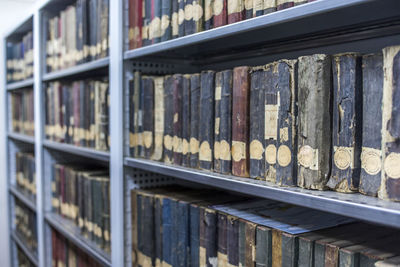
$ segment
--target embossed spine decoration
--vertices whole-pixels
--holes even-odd
[[[276,0],[264,0],[263,6],[264,10],[264,15],[267,14],[274,12],[277,10],[277,5]]]
[[[222,72],[219,72],[215,74],[215,94],[214,92],[215,99],[214,106],[215,110],[214,113],[215,117],[214,122],[214,164],[213,168],[214,172],[218,172],[219,173],[221,172],[220,157],[220,131],[221,109],[221,99],[222,83],[223,77]]]
[[[222,74],[221,102],[220,104],[221,110],[219,133],[220,141],[219,145],[220,153],[219,153],[221,169],[221,173],[227,174],[231,173],[232,166],[231,155],[232,126],[232,87],[233,83],[232,70],[226,70],[221,72]]]
[[[381,185],[381,189],[378,194],[379,198],[395,201],[400,201],[400,46],[394,46],[383,49],[384,75],[383,103],[382,126],[382,159],[383,167]]]
[[[174,132],[173,129],[173,94],[174,78],[171,76],[165,76],[164,87],[164,103],[165,107],[164,122],[164,163],[173,163],[173,153],[172,146],[173,142],[172,141]]]
[[[161,32],[160,34],[161,38],[161,42],[166,41],[171,39],[172,30],[171,23],[171,0],[162,0],[161,15]]]
[[[328,182],[327,186],[339,192],[350,192],[358,190],[360,171],[360,162],[362,130],[362,87],[361,59],[360,55],[353,53],[346,53],[332,56],[333,83],[333,112],[332,135],[332,144],[333,148],[332,155],[332,165],[331,176]]]
[[[164,77],[155,77],[154,80],[154,137],[154,150],[153,154],[152,159],[158,161],[162,160],[163,152],[164,125],[164,116],[165,112],[164,107]]]
[[[249,67],[245,66],[233,68],[233,92],[232,115],[232,174],[238,176],[245,177],[249,177],[249,149],[248,145],[249,135],[249,118],[250,82]]]
[[[250,166],[250,178],[263,178],[265,170],[264,149],[264,123],[262,123],[264,120],[264,93],[265,75],[263,67],[260,68],[256,67],[251,72],[250,107]]]
[[[178,23],[179,17],[179,5],[178,0],[171,0],[172,3],[171,8],[172,6],[171,13],[171,23],[172,35],[172,39],[179,37],[179,21]]]
[[[185,35],[189,35],[195,33],[195,22],[193,18],[194,18],[194,5],[196,1],[190,0],[186,0],[185,4],[184,15],[185,19],[184,23]]]
[[[200,168],[208,170],[213,170],[213,156],[214,134],[214,95],[215,71],[203,71],[201,74],[200,101],[200,116],[199,133],[200,149],[199,154]]]
[[[381,172],[382,166],[381,162],[382,152],[381,148],[382,142],[382,137],[381,133],[382,125],[382,108],[383,82],[383,57],[381,53],[363,56],[362,62],[363,90],[363,102],[362,106],[363,112],[362,146],[361,159],[361,167],[359,189],[361,193],[372,196],[377,196],[381,183]],[[371,112],[371,107],[376,107],[373,112]]]
[[[278,121],[278,114],[280,102],[279,95],[277,90],[278,86],[277,84],[278,80],[277,67],[277,63],[272,63],[265,65],[265,79],[264,86],[265,84],[264,119],[264,124],[265,166],[265,179],[270,182],[275,182],[276,178],[276,169],[277,147]]]
[[[216,0],[204,0],[204,30],[208,30],[213,28],[214,26],[214,11],[213,13],[214,1]]]
[[[185,10],[186,0],[178,0],[178,5],[179,9],[178,14],[178,36],[180,37],[185,36]]]
[[[227,0],[214,0],[213,4],[214,24],[214,28],[219,27],[227,24]]]
[[[280,185],[295,186],[297,185],[297,109],[297,98],[298,70],[297,60],[282,60],[278,62],[278,89],[280,102],[278,114],[277,154],[276,175],[276,183]]]
[[[330,154],[331,146],[331,98],[332,90],[331,79],[331,60],[330,56],[322,54],[315,54],[315,55],[300,57],[299,63],[298,102],[299,111],[298,120],[298,181],[297,181],[299,187],[324,190],[330,174],[331,166]]]
[[[152,155],[154,147],[153,141],[154,129],[154,87],[153,78],[145,76],[142,77],[144,88],[144,98],[143,121],[143,134],[144,154],[145,158],[150,159]]]
[[[294,6],[294,1],[292,0],[277,0],[277,10],[281,10],[289,8]]]
[[[229,24],[244,20],[246,17],[244,2],[241,0],[228,0],[227,6],[228,14],[228,24]]]
[[[190,78],[190,137],[190,168],[199,168],[199,132],[200,100],[200,74],[192,74]]]
[[[182,94],[183,76],[180,74],[174,74],[173,77],[173,135],[173,146],[172,144],[173,152],[174,164],[179,165],[183,164],[182,163],[182,107]]]
[[[191,112],[190,105],[190,75],[185,75],[183,76],[182,85],[182,166],[187,167],[191,166],[190,165],[190,148],[189,144],[190,140],[190,126],[191,128],[190,119],[190,115],[191,117],[190,110]]]
[[[146,46],[151,44],[152,42],[151,38],[150,40],[149,37],[150,26],[151,18],[151,0],[143,0],[142,3],[143,14],[142,23],[142,46]]]

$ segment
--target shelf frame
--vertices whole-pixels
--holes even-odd
[[[22,142],[28,143],[33,145],[35,142],[35,138],[34,136],[30,136],[18,133],[10,132],[6,135],[8,135],[8,138]]]
[[[67,153],[76,155],[105,162],[109,162],[110,158],[110,153],[105,151],[101,151],[89,148],[83,147],[79,147],[74,145],[46,140],[45,141],[44,139],[43,144],[44,147],[49,149],[58,151],[62,153]]]
[[[39,266],[39,264],[37,256],[26,244],[19,236],[19,235],[16,231],[12,231],[11,233],[11,237],[17,245],[25,254],[29,259],[35,266]]]
[[[21,89],[29,87],[33,87],[34,83],[34,78],[30,78],[28,79],[16,82],[10,83],[8,83],[6,87],[8,91],[18,90]]]
[[[32,198],[28,196],[24,193],[22,192],[15,186],[10,185],[9,188],[10,193],[16,198],[23,202],[26,206],[36,213],[36,201]]]

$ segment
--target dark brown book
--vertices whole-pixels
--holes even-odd
[[[237,176],[248,177],[249,175],[249,147],[248,143],[249,139],[249,113],[250,91],[250,82],[249,67],[244,66],[234,68],[233,73],[233,87],[232,120],[232,174]]]
[[[244,20],[246,17],[244,2],[241,0],[231,0],[233,1],[229,1],[227,6],[228,14],[228,24],[229,24]]]
[[[130,49],[134,49],[138,48],[142,46],[142,26],[143,20],[142,15],[143,7],[142,5],[143,1],[141,0],[130,0],[129,3],[129,45]]]

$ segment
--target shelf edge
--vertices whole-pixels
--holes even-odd
[[[38,261],[37,257],[33,251],[31,251],[31,249],[27,247],[23,240],[19,237],[15,230],[11,230],[11,236],[12,238],[23,251],[25,254],[34,265],[38,266]]]

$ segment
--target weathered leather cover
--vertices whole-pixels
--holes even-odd
[[[180,74],[174,74],[173,77],[173,146],[172,144],[173,152],[174,164],[178,165],[182,165],[182,126],[183,128],[182,121],[182,104],[183,82],[183,76]]]
[[[214,1],[216,0],[204,0],[204,30],[209,30],[213,28],[214,28],[214,10],[213,12],[214,5]]]
[[[244,6],[244,2],[241,0],[231,0],[233,1],[229,1],[227,6],[228,14],[228,24],[229,24],[244,20],[246,17],[246,11]]]
[[[161,42],[166,41],[171,39],[172,35],[171,17],[172,13],[171,14],[172,7],[171,0],[162,0],[161,7],[161,33],[160,31],[161,38]]]
[[[144,98],[143,121],[143,134],[144,156],[146,159],[150,159],[153,153],[154,145],[153,138],[154,140],[154,85],[153,78],[148,76],[144,76],[142,77],[144,88],[143,87],[144,94]]]
[[[191,113],[190,115],[191,110],[190,103],[191,98],[190,93],[191,92],[190,87],[190,79],[191,75],[183,75],[182,82],[182,166],[186,167],[190,167],[190,144],[189,146],[190,138],[190,130],[191,126],[190,119]]]
[[[164,116],[165,112],[164,105],[164,77],[154,77],[154,149],[152,159],[158,161],[162,160],[163,154],[163,150],[164,128]]]
[[[227,24],[227,0],[214,0],[213,6],[214,24],[214,28],[216,28]]]
[[[191,108],[190,117],[190,167],[195,168],[199,168],[199,147],[200,149],[199,140],[199,128],[200,120],[199,122],[200,110],[200,74],[192,74],[190,80],[190,110]]]
[[[230,174],[232,169],[231,152],[232,128],[232,98],[233,76],[233,70],[226,70],[221,72],[222,74],[221,100],[220,106],[221,108],[221,117],[219,126],[219,136],[220,140],[219,147],[219,156],[221,169],[221,173]]]
[[[164,163],[173,163],[173,137],[174,133],[173,128],[173,120],[174,112],[173,108],[174,102],[173,98],[174,78],[171,76],[165,76],[164,85],[164,103],[165,107],[164,128]]]

